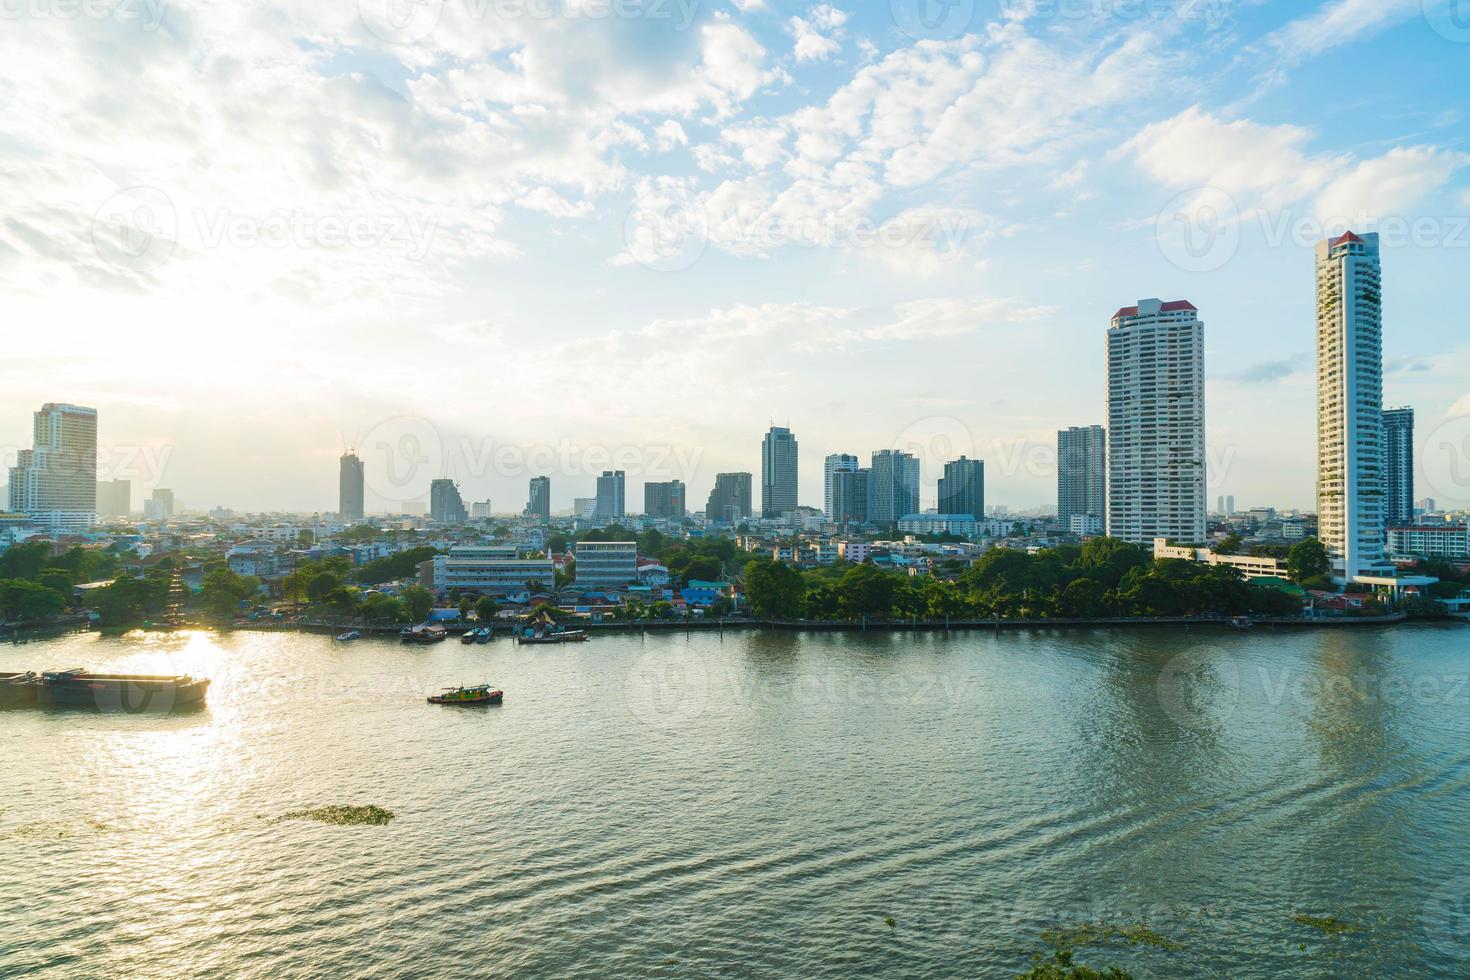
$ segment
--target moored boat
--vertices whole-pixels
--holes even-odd
[[[589,639],[589,635],[586,631],[578,630],[567,630],[558,632],[533,633],[518,638],[518,642],[522,644],[538,645],[583,642]]]
[[[432,624],[424,624],[406,629],[399,634],[405,642],[423,644],[440,642],[447,638],[448,633],[445,627]]]
[[[432,704],[465,705],[497,704],[503,701],[503,692],[487,684],[468,687],[446,688],[442,694],[428,696],[427,701]]]
[[[347,642],[360,639],[362,635],[360,631],[354,630],[350,630],[336,636],[336,640],[342,642]]]
[[[94,673],[88,670],[78,668],[66,670],[42,672],[33,682],[35,702],[44,706],[79,706],[132,712],[151,711],[167,711],[195,706],[204,702],[210,682],[208,678],[195,678],[190,675],[135,675]]]
[[[36,684],[40,677],[33,672],[0,673],[0,707],[30,705],[36,703]]]

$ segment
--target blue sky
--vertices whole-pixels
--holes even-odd
[[[1103,342],[1111,312],[1146,296],[1192,299],[1206,322],[1211,498],[1310,508],[1313,496],[1312,241],[1348,225],[1385,234],[1386,401],[1419,409],[1422,495],[1470,503],[1470,368],[1465,329],[1470,286],[1470,23],[1446,0],[1331,0],[1321,3],[1165,0],[824,4],[567,0],[553,8],[514,0],[243,5],[112,0],[85,9],[25,0],[0,34],[0,123],[0,273],[12,355],[0,399],[0,447],[27,445],[30,412],[49,399],[97,406],[112,473],[173,488],[189,505],[312,510],[334,505],[336,455],[360,447],[380,503],[423,498],[432,476],[460,478],[466,496],[517,510],[533,472],[552,472],[554,507],[588,494],[602,464],[627,467],[634,510],[641,480],[683,477],[700,504],[719,470],[755,470],[764,427],[790,423],[802,444],[802,502],[821,502],[821,455],[899,447],[920,452],[929,486],[949,454],[986,458],[990,500],[1023,508],[1052,500],[1054,430],[1103,421]]]

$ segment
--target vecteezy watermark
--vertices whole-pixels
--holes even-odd
[[[931,416],[914,421],[898,434],[891,447],[895,451],[917,456],[921,470],[921,483],[930,484],[942,476],[945,464],[965,457],[973,460],[977,457],[976,442],[972,432],[964,422],[952,416]]]
[[[1096,23],[1107,21],[1143,22],[1172,18],[1184,21],[1197,21],[1212,29],[1217,28],[1228,20],[1233,0],[1002,0],[999,13],[1003,19],[1024,19],[1028,21],[1071,21]]]
[[[708,246],[710,232],[707,212],[703,204],[692,192],[680,186],[655,185],[636,199],[625,220],[624,235],[626,254],[640,265],[657,272],[677,272],[689,269],[700,260]]]
[[[666,732],[681,731],[709,707],[711,679],[703,661],[688,649],[680,651],[670,648],[649,650],[628,672],[624,684],[625,702],[630,713],[639,721],[651,729]]]
[[[1439,425],[1426,436],[1422,444],[1421,463],[1428,482],[1441,497],[1457,501],[1470,500],[1470,414],[1451,417]]]
[[[1430,948],[1454,962],[1462,964],[1470,963],[1470,876],[1460,876],[1445,883],[1431,893],[1425,903],[1423,914],[1423,932]]]
[[[583,20],[587,21],[636,20],[667,23],[676,31],[686,31],[696,23],[701,0],[358,0],[359,18],[370,33],[390,44],[414,44],[425,40],[438,29],[448,11],[450,22]]]
[[[970,32],[976,20],[976,0],[889,0],[890,11],[893,22],[901,32],[915,40],[954,40]]]
[[[1420,0],[1425,20],[1436,33],[1450,41],[1461,44],[1470,44],[1470,0]]]
[[[166,8],[166,0],[0,0],[0,20],[42,20],[46,19],[62,21],[89,20],[114,20],[121,23],[135,24],[144,32],[156,31],[162,25]]]
[[[1180,727],[1197,731],[1214,729],[1233,715],[1241,699],[1241,678],[1238,666],[1229,654],[1213,649],[1194,649],[1176,656],[1161,670],[1156,682],[1157,699],[1165,712]]]
[[[311,212],[304,209],[280,209],[260,215],[238,213],[226,208],[197,208],[181,212],[164,191],[140,185],[114,194],[94,215],[92,235],[99,258],[118,269],[145,272],[159,268],[173,255],[181,237],[187,234],[188,245],[207,250],[268,248],[273,249],[380,250],[413,261],[422,261],[431,250],[438,226],[434,220],[411,214],[386,212],[340,214]]]
[[[1389,249],[1398,247],[1470,249],[1470,214],[1438,216],[1424,215],[1410,217],[1397,215],[1375,215],[1365,211],[1352,215],[1323,217],[1295,214],[1288,210],[1271,213],[1262,212],[1258,217],[1267,247],[1311,248],[1319,241],[1338,237],[1348,231],[1378,234],[1381,248]]]
[[[1156,243],[1164,257],[1178,268],[1190,272],[1206,272],[1220,269],[1232,259],[1238,250],[1240,241],[1240,226],[1239,213],[1234,200],[1228,193],[1217,188],[1205,187],[1184,192],[1173,198],[1158,215],[1155,222]]]
[[[125,480],[142,485],[159,485],[173,452],[173,445],[114,444],[98,447],[95,454],[75,452],[52,452],[45,455],[43,464],[45,476],[66,478],[80,476],[104,481]],[[0,446],[0,471],[6,471],[17,465],[21,446]]]

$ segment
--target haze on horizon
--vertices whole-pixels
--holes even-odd
[[[318,511],[335,507],[338,455],[358,447],[372,470],[388,447],[413,447],[422,483],[446,474],[503,513],[521,508],[530,475],[551,474],[555,509],[587,495],[605,465],[629,470],[629,510],[639,509],[642,479],[683,478],[698,509],[719,471],[758,471],[760,437],[771,423],[791,426],[801,443],[801,502],[820,504],[823,455],[896,447],[920,451],[928,507],[941,459],[964,453],[987,460],[987,499],[1019,509],[1055,500],[1049,457],[1058,427],[1103,423],[1105,332],[1112,312],[1145,297],[1192,300],[1206,325],[1210,488],[1245,505],[1314,506],[1313,241],[1349,227],[1384,235],[1385,401],[1418,410],[1419,495],[1470,504],[1463,452],[1470,446],[1470,128],[1462,91],[1470,32],[1450,17],[1451,0],[955,3],[918,16],[917,0],[835,5],[749,0],[567,0],[552,7],[504,0],[243,6],[216,0],[29,1],[6,7],[1,35],[0,314],[7,326],[0,452],[30,445],[31,413],[50,400],[98,408],[104,477],[134,478],[134,504],[160,484],[194,507]]]

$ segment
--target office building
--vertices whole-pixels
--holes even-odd
[[[493,516],[492,501],[488,499],[483,501],[475,501],[470,504],[470,516],[471,520],[490,520]]]
[[[34,523],[55,532],[84,530],[96,523],[97,459],[97,413],[95,409],[60,403],[47,403],[33,415],[33,448],[18,451],[15,465],[9,469],[8,506],[10,512],[26,515]]]
[[[596,514],[597,504],[597,498],[574,498],[572,513],[573,517],[582,520],[592,520]]]
[[[920,535],[952,535],[968,539],[976,537],[978,524],[977,518],[972,513],[960,513],[910,514],[899,518],[898,528],[901,533]]]
[[[938,512],[943,515],[969,515],[977,521],[985,519],[984,502],[984,462],[963,457],[945,464],[942,477],[938,480]]]
[[[598,477],[596,485],[596,500],[593,518],[598,521],[617,521],[625,518],[625,486],[626,476],[625,471],[605,471]]]
[[[1414,409],[1405,407],[1385,410],[1383,414],[1383,424],[1385,460],[1385,524],[1390,527],[1403,527],[1412,523],[1414,507]]]
[[[515,595],[554,588],[555,567],[551,559],[519,558],[514,547],[452,547],[447,555],[437,555],[419,566],[420,584],[438,594],[456,590],[461,592],[496,596]]]
[[[525,513],[526,517],[543,521],[549,521],[551,510],[551,481],[549,476],[538,476],[531,479],[529,485],[529,497]]]
[[[577,587],[600,589],[622,587],[638,581],[637,566],[637,542],[592,542],[582,541],[575,544],[575,579]]]
[[[153,522],[164,522],[175,515],[176,503],[173,490],[165,488],[155,488],[149,500],[144,503],[144,519]]]
[[[916,456],[896,450],[882,450],[872,454],[868,482],[868,521],[876,525],[895,525],[903,516],[919,512],[920,465]]]
[[[1335,576],[1348,582],[1357,576],[1383,574],[1388,570],[1383,553],[1385,522],[1385,463],[1382,400],[1381,273],[1378,234],[1347,234],[1316,245],[1318,474],[1317,497],[1320,541],[1326,546]]]
[[[431,520],[442,524],[464,524],[468,519],[468,514],[459,491],[452,479],[440,478],[431,481],[429,506]]]
[[[338,514],[344,521],[361,521],[365,514],[365,494],[364,465],[360,458],[352,453],[346,453],[339,459],[339,507]]]
[[[1107,336],[1107,526],[1109,535],[1144,546],[1161,537],[1185,544],[1203,543],[1206,536],[1204,326],[1194,305],[1186,301],[1165,302],[1147,298],[1114,313]]]
[[[824,513],[829,521],[839,520],[834,504],[834,485],[837,474],[856,471],[859,467],[858,458],[854,455],[837,453],[828,455],[824,463]]]
[[[131,484],[130,480],[116,479],[118,480],[98,481],[96,485],[96,510],[99,518],[127,518],[131,513]]]
[[[1106,513],[1106,449],[1107,441],[1105,428],[1099,425],[1060,429],[1057,434],[1057,501],[1058,519],[1061,525],[1069,528],[1072,515],[1091,515],[1101,519]]]
[[[788,428],[772,426],[763,440],[761,476],[762,482],[762,516],[767,519],[776,519],[796,510],[798,503],[798,444],[794,435]]]
[[[752,516],[753,475],[749,473],[721,473],[716,475],[715,485],[709,496],[705,512],[707,521],[734,525]]]
[[[685,484],[678,480],[663,482],[645,482],[644,487],[644,515],[649,518],[678,521],[683,519],[687,513]]]
[[[844,525],[862,524],[868,522],[869,487],[871,471],[867,468],[839,469],[834,474],[830,495],[830,521]]]

